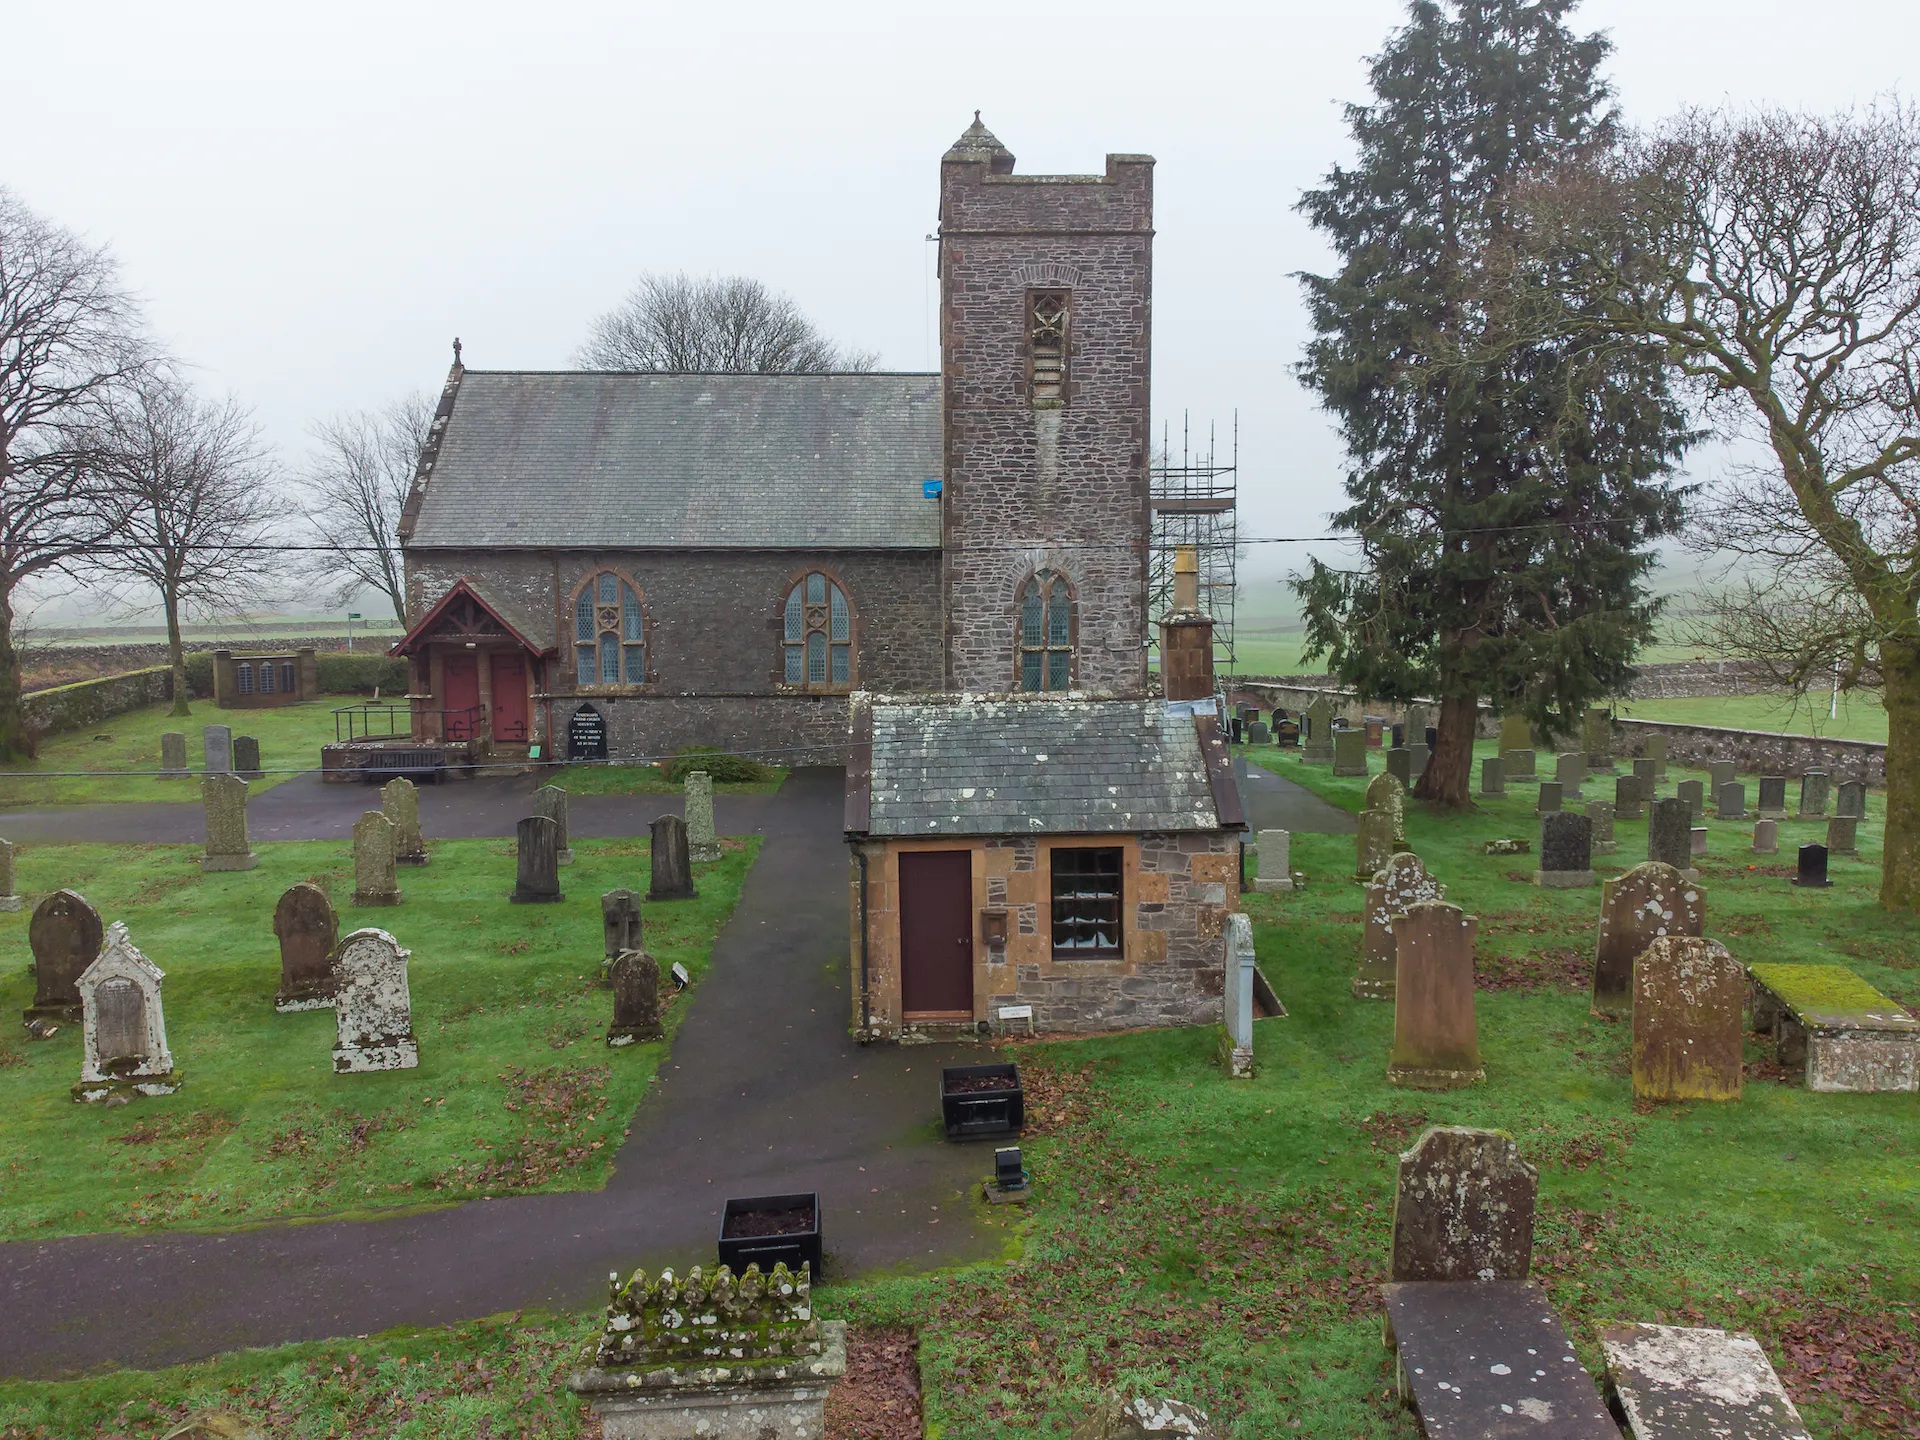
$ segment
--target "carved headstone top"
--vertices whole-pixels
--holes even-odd
[[[1600,1014],[1624,1014],[1630,1010],[1634,960],[1651,944],[1667,935],[1696,936],[1703,934],[1706,903],[1705,890],[1668,863],[1648,861],[1603,882],[1596,951],[1592,1009]]]
[[[117,922],[108,929],[103,950],[77,981],[84,1011],[83,1028],[84,1059],[81,1080],[74,1093],[83,1099],[103,1099],[111,1088],[133,1087],[145,1093],[167,1093],[178,1087],[167,1042],[161,998],[162,971],[131,943],[125,924]]]
[[[29,945],[34,958],[37,997],[27,1017],[74,1020],[80,1018],[79,978],[100,954],[104,941],[102,922],[94,908],[76,891],[62,889],[46,897],[35,907],[29,923]]]
[[[1746,971],[1719,942],[1697,937],[1668,935],[1654,941],[1634,960],[1632,1073],[1635,1097],[1644,1100],[1730,1100],[1740,1098],[1743,1070],[1743,1012],[1747,989]]]
[[[1524,1281],[1530,1272],[1537,1184],[1536,1168],[1521,1160],[1514,1138],[1502,1131],[1461,1127],[1430,1127],[1400,1159],[1394,1211],[1390,1279],[1394,1281]]]
[[[630,889],[618,888],[602,894],[604,956],[610,961],[617,958],[623,951],[643,949],[643,919],[638,895]]]
[[[660,971],[657,961],[644,951],[629,948],[617,956],[609,970],[613,991],[613,1021],[607,1037],[607,1045],[618,1048],[638,1042],[656,1040],[665,1037],[660,1015]]]
[[[412,781],[404,777],[397,777],[381,787],[382,812],[394,827],[394,853],[397,863],[413,865],[426,863],[428,858],[419,815],[418,791]]]
[[[212,871],[252,868],[257,861],[250,848],[247,827],[247,782],[229,773],[211,773],[202,778],[202,791],[206,831],[205,855],[202,861],[203,869]]]
[[[337,942],[337,917],[327,894],[312,883],[302,882],[289,887],[280,898],[275,910],[273,927],[279,942],[281,958],[281,982],[274,1006],[282,1011],[330,1007],[334,993],[333,952]]]
[[[407,961],[411,953],[388,932],[373,927],[354,931],[341,942],[335,957],[337,1038],[332,1055],[335,1073],[346,1073],[412,1068],[419,1062],[412,1027]]]

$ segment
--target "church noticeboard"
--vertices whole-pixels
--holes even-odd
[[[595,760],[607,760],[608,754],[606,719],[591,705],[582,705],[571,717],[568,724],[568,757],[572,761]]]

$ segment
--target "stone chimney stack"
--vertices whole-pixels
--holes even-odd
[[[1183,545],[1176,550],[1174,570],[1174,602],[1172,611],[1161,620],[1161,673],[1165,698],[1170,701],[1210,699],[1215,693],[1212,651],[1212,621],[1200,608],[1197,548]]]

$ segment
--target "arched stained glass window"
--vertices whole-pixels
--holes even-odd
[[[812,572],[794,584],[785,601],[783,631],[783,678],[787,684],[829,688],[848,687],[853,683],[852,607],[842,587],[822,572]]]
[[[640,595],[632,585],[613,572],[599,572],[580,588],[574,605],[574,634],[578,685],[636,685],[645,683],[646,673],[644,612]]]
[[[1029,579],[1021,590],[1018,609],[1017,681],[1020,690],[1034,693],[1064,691],[1070,688],[1073,639],[1073,604],[1070,589],[1065,580],[1044,571]]]

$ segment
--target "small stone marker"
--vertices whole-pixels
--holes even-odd
[[[1793,885],[1809,888],[1827,888],[1832,884],[1827,875],[1828,863],[1828,851],[1826,846],[1818,844],[1806,844],[1799,847],[1797,873],[1793,881]]]
[[[1367,757],[1366,734],[1365,730],[1351,729],[1336,732],[1334,738],[1333,772],[1336,777],[1357,777],[1367,775]]]
[[[1694,857],[1704,856],[1708,852],[1709,846],[1710,832],[1708,828],[1703,826],[1695,826],[1690,829],[1690,855]]]
[[[1126,1394],[1112,1390],[1072,1428],[1068,1440],[1171,1440],[1218,1440],[1219,1434],[1204,1411],[1184,1402],[1158,1395]]]
[[[1395,746],[1386,751],[1386,773],[1398,781],[1403,790],[1411,786],[1413,778],[1413,758],[1411,748],[1404,746]]]
[[[686,826],[679,816],[664,815],[653,821],[650,829],[651,845],[650,884],[647,899],[652,902],[695,898],[696,894],[692,878]]]
[[[1787,812],[1786,799],[1787,777],[1783,776],[1762,776],[1758,783],[1756,811],[1760,818],[1780,819],[1786,817]]]
[[[353,826],[353,852],[355,875],[353,903],[357,906],[379,906],[399,904],[402,898],[395,872],[395,827],[382,811],[366,811]]]
[[[209,775],[230,772],[232,768],[231,729],[225,725],[208,725],[203,728],[204,771]]]
[[[1594,884],[1596,879],[1592,866],[1593,823],[1588,815],[1569,812],[1549,813],[1542,817],[1540,848],[1540,867],[1535,876],[1535,883],[1542,888],[1580,888]]]
[[[1618,849],[1614,834],[1615,810],[1610,802],[1594,801],[1587,804],[1584,812],[1591,823],[1591,853],[1613,853]]]
[[[1482,758],[1480,769],[1480,793],[1484,796],[1500,796],[1505,794],[1505,767],[1501,758],[1496,756]]]
[[[1458,907],[1437,901],[1416,902],[1391,922],[1396,954],[1395,1037],[1387,1078],[1389,1083],[1423,1089],[1456,1089],[1485,1079],[1478,1053],[1474,995],[1473,953],[1477,920]]]
[[[568,795],[566,791],[559,786],[545,785],[534,791],[531,807],[532,813],[552,820],[556,826],[555,839],[557,863],[561,865],[571,864],[573,860],[570,841]]]
[[[333,1007],[335,992],[333,955],[337,942],[337,916],[326,893],[311,883],[302,882],[289,887],[279,899],[272,924],[280,946],[281,978],[273,1008],[282,1013]]]
[[[1762,963],[1749,966],[1754,1031],[1773,1036],[1778,1064],[1803,1071],[1807,1089],[1819,1092],[1913,1092],[1920,1089],[1920,1023],[1901,1006],[1843,966]]]
[[[1392,1229],[1390,1280],[1397,1282],[1466,1282],[1525,1281],[1530,1271],[1538,1182],[1535,1168],[1521,1160],[1515,1140],[1504,1131],[1466,1127],[1432,1126],[1399,1159]]]
[[[259,741],[256,737],[241,735],[233,738],[233,763],[235,772],[242,778],[250,781],[263,778],[264,773],[261,762]]]
[[[1801,778],[1799,814],[1801,818],[1821,818],[1826,816],[1830,795],[1830,777],[1826,771],[1808,770]]]
[[[1592,1010],[1599,1015],[1629,1014],[1632,1006],[1633,965],[1638,956],[1655,941],[1667,936],[1698,937],[1703,933],[1706,904],[1705,892],[1673,865],[1649,861],[1604,882],[1596,948]]]
[[[1691,813],[1685,800],[1676,796],[1653,801],[1650,814],[1648,836],[1648,861],[1667,865],[1691,878],[1698,878],[1691,857]]]
[[[1705,810],[1705,796],[1703,783],[1697,780],[1680,781],[1676,788],[1676,797],[1687,804],[1691,818],[1695,820],[1703,818]]]
[[[510,898],[515,903],[553,903],[563,899],[558,874],[558,825],[546,815],[533,815],[517,821],[516,834],[517,871],[515,888]]]
[[[1525,716],[1508,714],[1501,718],[1498,736],[1498,749],[1503,754],[1521,749],[1531,751],[1533,742],[1530,722]]]
[[[1715,794],[1717,818],[1723,821],[1739,821],[1747,818],[1746,803],[1746,789],[1743,783],[1731,781],[1718,788]]]
[[[713,784],[708,772],[696,771],[688,773],[684,783],[684,811],[690,858],[698,863],[719,860],[722,852],[716,836],[713,802]]]
[[[161,735],[160,779],[176,779],[185,778],[189,775],[186,756],[186,735],[179,732],[168,732]]]
[[[1607,1323],[1599,1328],[1609,1398],[1625,1417],[1629,1440],[1697,1440],[1701,1437],[1736,1437],[1740,1440],[1812,1440],[1760,1344],[1747,1334],[1716,1329],[1633,1323]]]
[[[1537,778],[1536,753],[1530,749],[1503,750],[1501,757],[1507,777],[1510,781],[1531,782]]]
[[[1657,733],[1647,737],[1643,747],[1643,755],[1654,760],[1654,779],[1664,778],[1667,772],[1668,746],[1668,737],[1662,733]]]
[[[1752,845],[1752,853],[1770,855],[1777,853],[1777,821],[1770,819],[1759,819],[1755,824]]]
[[[0,912],[18,912],[22,907],[23,901],[16,888],[15,873],[16,847],[10,842],[0,838]]]
[[[1828,818],[1826,847],[1830,854],[1857,855],[1857,818],[1850,816],[1836,816]]]
[[[1617,778],[1615,784],[1614,811],[1617,819],[1637,821],[1645,818],[1645,803],[1646,797],[1642,781],[1635,775],[1625,775]]]
[[[1658,776],[1656,762],[1649,756],[1644,755],[1634,759],[1632,763],[1634,778],[1643,785],[1642,796],[1649,804],[1655,798]]]
[[[660,972],[656,959],[642,950],[628,948],[615,958],[610,970],[613,993],[613,1021],[606,1038],[607,1046],[617,1048],[665,1038],[660,1016]]]
[[[1539,783],[1536,807],[1536,815],[1543,816],[1561,811],[1563,802],[1563,785],[1557,781],[1543,781]]]
[[[1445,888],[1429,874],[1417,855],[1405,852],[1392,855],[1365,888],[1364,901],[1362,955],[1349,988],[1356,998],[1388,1000],[1394,998],[1397,972],[1396,948],[1391,924],[1413,903],[1442,900]]]
[[[1836,814],[1841,817],[1866,818],[1866,784],[1859,779],[1840,782],[1837,792]]]
[[[604,956],[610,962],[625,951],[643,950],[643,919],[638,896],[631,889],[619,888],[605,893],[602,897]]]
[[[1587,709],[1583,718],[1582,742],[1587,758],[1587,765],[1590,770],[1612,770],[1614,766],[1612,751],[1613,726],[1612,717],[1605,707],[1594,706]]]
[[[258,856],[251,851],[247,831],[247,782],[225,771],[207,774],[201,782],[206,830],[205,853],[200,862],[203,872],[245,871],[258,865]]]
[[[77,982],[83,1010],[83,1070],[71,1093],[77,1101],[98,1102],[113,1096],[162,1095],[178,1091],[181,1082],[167,1044],[161,990],[164,973],[131,944],[125,924],[116,922],[107,930],[104,949]]]
[[[1432,749],[1432,743],[1424,742],[1410,744],[1407,749],[1411,757],[1412,778],[1416,781],[1423,775],[1430,761]]]
[[[1632,1082],[1637,1101],[1738,1100],[1742,1083],[1743,1014],[1747,988],[1745,971],[1719,942],[1698,937],[1667,935],[1656,940],[1634,960],[1632,1020]]]
[[[394,827],[394,857],[397,864],[413,866],[426,866],[430,859],[426,846],[419,816],[418,790],[410,779],[397,777],[380,788],[382,811]]]
[[[1258,831],[1256,851],[1257,871],[1254,888],[1258,893],[1292,892],[1294,884],[1290,868],[1290,832],[1283,829]]]
[[[1737,773],[1736,762],[1729,760],[1717,759],[1709,762],[1708,767],[1710,792],[1717,795],[1722,786],[1735,782]]]
[[[337,1038],[332,1054],[334,1072],[340,1074],[417,1068],[418,1046],[412,1031],[407,961],[410,954],[390,933],[374,927],[350,933],[339,945],[335,961]]]
[[[35,1003],[23,1013],[26,1020],[73,1022],[81,1019],[81,1002],[77,981],[101,953],[104,941],[102,923],[96,910],[77,892],[62,888],[38,903],[29,921],[29,944],[33,958],[36,986]]]
[[[1585,752],[1562,752],[1556,756],[1555,778],[1560,784],[1564,800],[1574,800],[1581,798],[1581,787],[1587,772],[1587,758]]]
[[[1233,912],[1227,916],[1225,951],[1224,1023],[1221,1045],[1221,1060],[1231,1078],[1251,1078],[1254,1072],[1253,1033],[1256,961],[1251,920],[1244,912]]]

